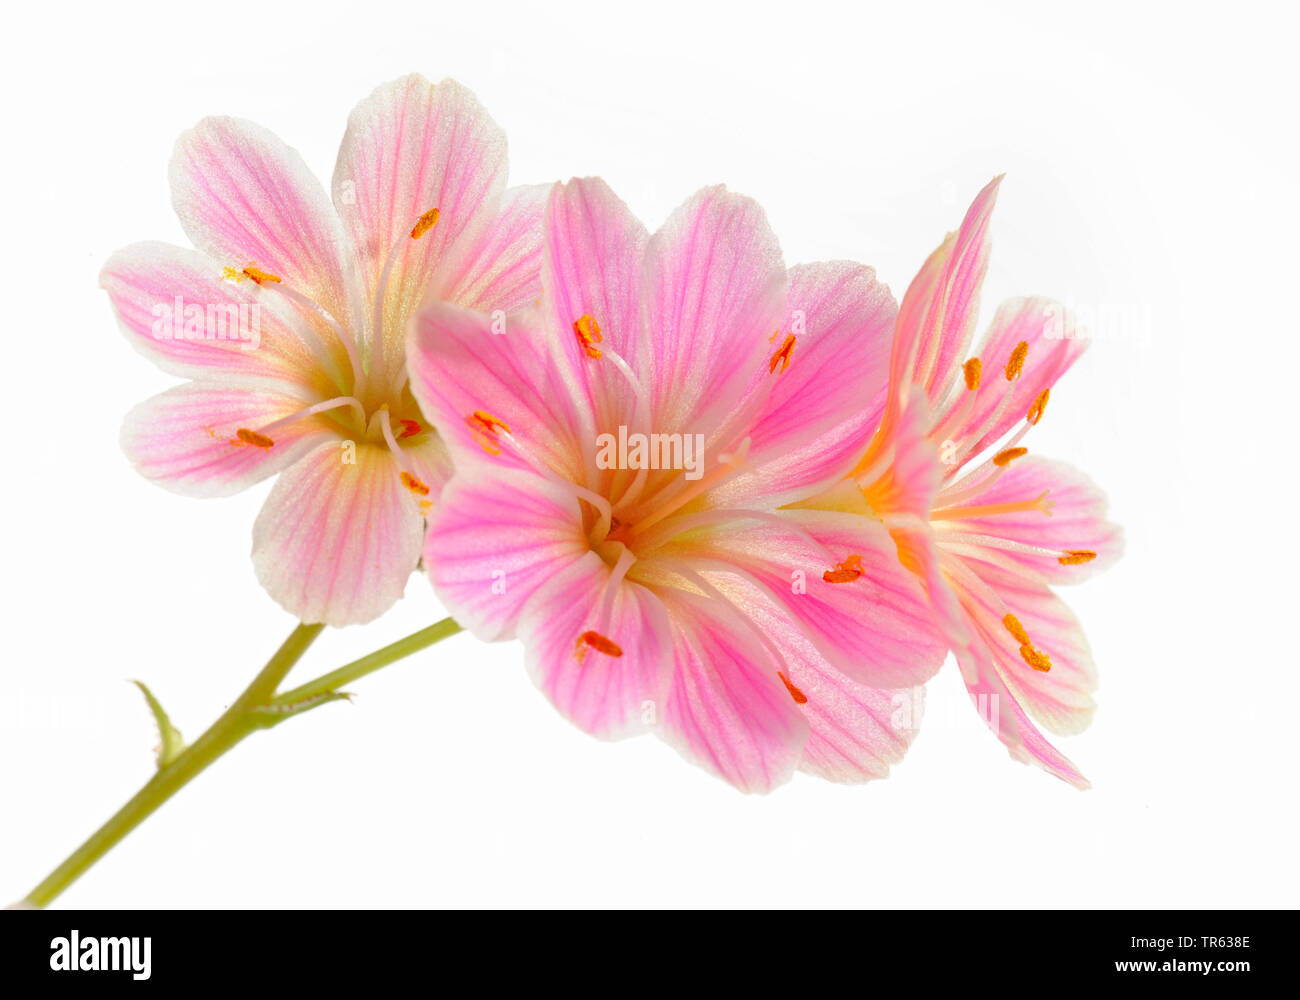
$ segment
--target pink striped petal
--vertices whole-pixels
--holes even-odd
[[[758,203],[718,186],[701,190],[675,211],[649,242],[642,287],[648,326],[650,366],[649,388],[655,431],[708,433],[734,410],[757,373],[779,347],[768,342],[785,318],[786,276],[779,245]]]
[[[878,687],[908,687],[923,683],[939,669],[946,651],[919,583],[899,562],[895,544],[882,524],[868,516],[817,510],[791,510],[776,519],[748,520],[742,511],[727,525],[688,533],[656,550],[656,555],[719,572],[740,574],[776,603],[837,670],[862,683]]]
[[[551,185],[541,184],[509,188],[503,195],[499,210],[486,227],[466,234],[448,253],[446,264],[440,268],[429,291],[429,296],[487,312],[498,310],[508,313],[535,305],[541,294],[542,231],[545,208]]]
[[[1107,503],[1104,493],[1083,473],[1067,464],[1030,455],[1014,460],[987,488],[961,502],[969,507],[986,507],[1032,500],[1045,493],[1053,505],[1049,516],[1037,510],[935,521],[938,543],[977,560],[1051,583],[1078,582],[1111,565],[1120,557],[1123,547],[1122,528],[1106,519]],[[1090,552],[1096,557],[1086,561],[1079,561]]]
[[[751,444],[747,465],[751,470],[718,491],[717,504],[733,505],[761,497],[772,506],[810,495],[842,478],[866,449],[883,413],[887,371],[896,307],[887,287],[877,281],[873,269],[847,261],[797,266],[789,271],[788,313],[772,346],[774,353],[784,345],[786,336],[796,337],[787,364],[760,368],[757,391],[764,398],[749,432]]]
[[[890,453],[888,463],[882,466],[867,462],[876,474],[859,472],[866,484],[862,486],[863,495],[872,510],[878,514],[902,514],[928,519],[942,476],[943,448],[929,437],[933,422],[927,398],[913,393],[895,418],[873,443],[875,449],[884,448]]]
[[[973,704],[987,725],[999,737],[1013,758],[1039,767],[1079,788],[1090,787],[1080,771],[1041,734],[1025,709],[1041,713],[1046,725],[1065,733],[1085,728],[1092,712],[1091,690],[1095,687],[1095,672],[1088,649],[1074,619],[1050,593],[1029,584],[1016,584],[1009,575],[990,582],[978,577],[951,556],[944,555],[945,573],[951,582],[967,618],[970,641],[953,649]],[[1015,614],[1035,650],[1045,653],[1052,661],[1051,671],[1037,671],[1027,663],[1020,643],[1003,617],[1009,612]],[[1056,658],[1060,658],[1058,678],[1049,677],[1058,670]],[[1054,643],[1056,656],[1045,647]],[[1019,619],[1019,611],[1024,611],[1027,620]]]
[[[670,617],[674,656],[673,682],[661,715],[659,735],[687,758],[746,792],[767,792],[788,780],[798,765],[809,733],[808,724],[778,675],[778,665],[750,633],[752,628],[734,609],[718,600],[671,590],[660,593]]]
[[[417,501],[403,484],[397,462],[387,447],[361,444],[351,453],[334,442],[321,445],[279,476],[256,521],[253,533],[253,562],[260,582],[277,602],[305,623],[321,622],[333,626],[365,623],[379,616],[402,596],[407,579],[418,564],[425,525]]]
[[[979,351],[983,374],[974,406],[956,436],[976,439],[970,454],[976,454],[1000,441],[1007,432],[1025,419],[1030,408],[1043,390],[1050,389],[1084,351],[1089,342],[1076,328],[1072,317],[1057,303],[1041,298],[1010,299],[999,306]],[[1020,375],[1013,382],[1006,379],[1006,365],[1020,342],[1029,344]],[[954,408],[963,404],[959,394],[953,404]]]
[[[270,446],[264,446],[247,434],[303,409],[313,401],[271,388],[195,382],[172,388],[138,405],[125,418],[121,434],[121,446],[138,472],[167,489],[190,497],[230,496],[289,466],[318,445],[338,437],[318,417],[295,421],[272,433]]]
[[[550,578],[529,603],[517,631],[525,646],[529,672],[558,709],[583,730],[603,738],[619,738],[648,730],[655,724],[671,679],[673,656],[667,613],[659,599],[647,588],[625,579],[611,587],[612,567],[591,551]]]
[[[155,241],[131,245],[113,254],[100,273],[100,284],[108,293],[122,329],[134,347],[166,371],[188,377],[204,377],[216,374],[307,383],[308,373],[319,369],[315,342],[304,342],[299,332],[252,282],[224,280],[222,266],[201,253]],[[330,393],[330,384],[318,379],[309,386],[316,392]],[[344,363],[345,357],[340,353],[335,363]]]
[[[968,649],[954,651],[973,705],[987,726],[997,735],[1013,759],[1042,769],[1079,789],[1087,789],[1092,786],[1075,765],[1049,742],[1034,725],[998,671],[996,653],[977,640]]]
[[[259,297],[275,296],[336,353],[342,352],[334,331],[316,309],[289,303],[282,289],[308,297],[346,328],[353,319],[347,274],[350,267],[342,226],[321,185],[306,166],[299,154],[261,126],[233,118],[207,118],[178,139],[170,166],[173,203],[183,227],[196,247],[237,274],[251,264],[281,281],[263,283]]]
[[[449,612],[478,637],[487,641],[514,637],[516,626],[527,602],[545,583],[590,552],[578,503],[572,492],[530,473],[510,469],[455,476],[444,489],[430,519],[424,559],[434,587]]]
[[[412,391],[424,414],[434,423],[457,463],[489,464],[499,468],[547,470],[569,481],[583,481],[594,445],[591,414],[575,404],[572,384],[566,384],[540,328],[540,316],[533,310],[512,314],[504,320],[447,303],[431,301],[418,313],[409,334],[408,364]]]
[[[403,448],[403,459],[409,471],[429,491],[427,495],[417,486],[413,489],[421,503],[421,509],[427,514],[431,512],[445,486],[451,479],[455,471],[448,448],[439,435],[432,433]]]
[[[918,732],[924,705],[924,687],[893,689],[872,688],[849,679],[821,659],[791,659],[791,682],[808,701],[801,706],[811,731],[800,765],[800,770],[836,783],[859,783],[887,777],[893,764],[900,763]]]
[[[763,634],[770,637],[783,662],[780,669],[790,684],[789,690],[811,729],[798,769],[824,779],[840,783],[859,783],[886,777],[892,765],[900,762],[918,731],[924,706],[924,687],[885,689],[874,688],[851,680],[826,662],[803,632],[793,628],[777,606],[768,600],[757,599],[751,584],[728,582],[711,574],[710,578],[728,599],[745,609],[745,614]]]
[[[552,348],[574,374],[574,382],[601,431],[634,422],[636,411],[635,396],[626,378],[604,354],[613,351],[644,379],[648,344],[641,334],[640,274],[648,237],[645,229],[602,179],[585,177],[554,186],[547,207],[542,279],[546,289],[542,307]],[[584,346],[574,326],[588,315],[598,327],[600,340]]]
[[[908,385],[919,384],[931,400],[943,399],[972,336],[978,314],[979,294],[986,268],[989,250],[988,225],[1002,178],[998,176],[979,192],[956,233],[950,234],[926,262],[906,292],[899,309],[897,333],[891,365],[891,383],[905,395]]]
[[[1000,618],[994,617],[992,609],[982,605],[979,623],[982,637],[992,647],[997,646],[997,659],[1006,683],[1032,717],[1051,732],[1060,735],[1074,735],[1089,727],[1095,708],[1093,694],[1097,687],[1097,670],[1082,628],[1068,607],[1046,587],[1010,573],[987,567],[974,567],[1009,612],[1015,616],[1035,647],[1050,659],[1050,671],[1033,670],[1019,654],[1020,644],[1007,630]]]
[[[440,269],[455,274],[463,264],[451,251],[461,239],[472,243],[494,217],[507,181],[506,136],[467,89],[451,79],[435,85],[415,74],[381,85],[352,111],[333,175],[334,201],[358,256],[368,303],[375,301],[385,263],[396,254],[384,297],[383,333],[388,371],[400,364],[406,323]],[[436,207],[439,213],[436,224],[416,240],[410,235],[418,220]]]

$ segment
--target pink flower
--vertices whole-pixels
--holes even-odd
[[[483,639],[521,638],[529,670],[557,707],[582,729],[606,738],[653,729],[689,758],[747,791],[767,791],[801,769],[835,780],[860,781],[884,775],[910,743],[915,706],[907,689],[933,674],[945,653],[917,582],[899,566],[893,541],[880,523],[836,512],[781,510],[781,504],[844,478],[879,418],[895,303],[870,269],[843,262],[785,269],[776,240],[756,203],[716,187],[700,191],[652,237],[601,180],[577,180],[553,188],[544,216],[543,301],[497,327],[481,312],[436,302],[419,313],[408,349],[413,391],[451,450],[457,470],[431,520],[425,558],[437,593],[455,617]]]
[[[1118,559],[1122,544],[1120,529],[1105,520],[1106,499],[1087,477],[1066,464],[1030,456],[1020,441],[1043,417],[1051,389],[1086,346],[1063,307],[1043,299],[1015,299],[998,308],[979,350],[963,363],[973,330],[988,252],[988,225],[1001,177],[978,194],[961,227],[932,254],[907,291],[900,307],[892,355],[889,399],[877,434],[849,480],[809,504],[868,512],[889,524],[905,564],[923,579],[974,703],[1015,759],[1036,764],[1079,787],[1088,787],[1082,775],[1041,733],[1034,722],[1059,735],[1079,732],[1090,723],[1097,672],[1079,624],[1049,585],[1077,581]]]
[[[197,251],[156,243],[135,244],[108,261],[100,277],[129,340],[164,370],[191,380],[136,407],[124,422],[122,445],[139,472],[169,489],[192,496],[229,495],[282,471],[254,526],[253,560],[260,580],[275,599],[303,621],[342,625],[372,620],[399,598],[420,557],[426,513],[450,473],[448,453],[410,392],[403,355],[406,321],[425,295],[483,309],[511,310],[534,300],[539,291],[540,225],[546,187],[506,189],[506,138],[470,92],[451,80],[433,84],[415,74],[380,87],[351,113],[333,177],[333,204],[296,152],[255,124],[228,118],[207,118],[177,142],[170,172],[174,206]]]

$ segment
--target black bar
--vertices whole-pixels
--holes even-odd
[[[1004,996],[1125,981],[1137,990],[1204,984],[1219,991],[1295,982],[1294,954],[1287,947],[1295,921],[1291,911],[1013,911],[573,913],[562,914],[510,913],[267,911],[104,912],[56,911],[0,913],[0,966],[7,996],[27,996],[13,987],[42,989],[52,985],[160,987],[286,983],[300,988],[420,984],[442,990],[464,975],[496,987],[516,975],[534,988],[590,993],[602,983],[712,984],[729,993],[742,980],[792,977],[810,991],[844,982],[854,992],[947,986]]]

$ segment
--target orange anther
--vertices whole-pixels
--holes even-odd
[[[846,583],[855,581],[863,575],[860,555],[852,554],[836,565],[835,569],[824,571],[823,580],[829,583]]]
[[[592,630],[588,630],[582,633],[577,639],[575,646],[575,657],[580,662],[584,661],[588,648],[612,657],[620,657],[624,654],[622,648],[612,640]]]
[[[587,356],[593,359],[601,359],[602,351],[593,345],[603,340],[600,328],[596,320],[589,314],[585,314],[573,323],[573,330]]]
[[[259,448],[268,449],[272,447],[275,442],[268,436],[246,428],[239,428],[236,433],[237,438],[245,444],[252,445]]]
[[[416,222],[409,234],[411,239],[418,240],[437,223],[440,215],[439,209],[435,207],[422,214]]]
[[[803,705],[808,701],[807,696],[796,686],[791,682],[783,672],[778,671],[778,675],[784,684],[796,704]]]
[[[769,373],[776,373],[779,364],[782,373],[789,367],[796,342],[796,337],[792,334],[788,334],[782,345],[771,358],[769,364]]]

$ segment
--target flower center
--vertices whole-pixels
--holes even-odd
[[[225,277],[235,281],[251,280],[265,292],[278,294],[324,322],[346,354],[349,370],[340,370],[333,360],[329,339],[310,321],[300,324],[303,341],[313,353],[315,362],[341,392],[305,407],[258,428],[238,428],[232,445],[273,449],[277,433],[298,421],[321,416],[343,437],[387,446],[397,460],[405,485],[415,493],[427,497],[430,488],[413,474],[404,447],[418,443],[432,430],[410,391],[404,362],[390,375],[385,371],[384,306],[395,263],[409,245],[402,239],[388,254],[375,290],[369,352],[364,365],[357,337],[314,298],[288,286],[281,277],[250,264],[242,269],[226,268]],[[407,238],[417,241],[438,223],[440,211],[433,207],[417,218]]]

